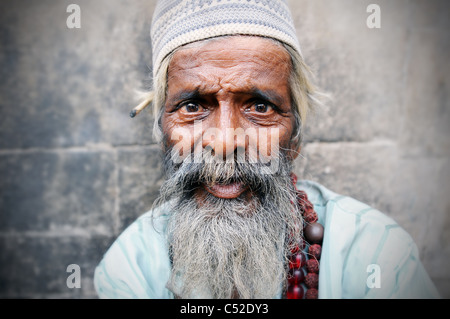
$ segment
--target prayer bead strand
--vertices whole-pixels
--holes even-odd
[[[286,299],[318,299],[318,291],[320,260],[324,230],[323,226],[319,223],[317,214],[314,210],[313,204],[308,199],[306,193],[296,188],[297,177],[292,172],[291,177],[297,196],[297,203],[302,213],[304,222],[303,232],[304,236],[304,240],[297,244],[293,250],[289,260],[289,269],[287,278]],[[308,252],[306,255],[304,251]]]

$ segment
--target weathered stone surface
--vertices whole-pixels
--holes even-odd
[[[119,185],[121,190],[120,197],[119,213],[120,217],[120,229],[122,230],[142,214],[150,210],[154,201],[159,194],[159,189],[163,180],[162,157],[159,147],[155,145],[151,147],[139,149],[128,149],[120,150],[118,158],[119,175]]]
[[[441,32],[441,29],[433,28],[416,28],[411,35],[411,45],[414,49],[410,53],[404,92],[404,105],[402,109],[401,126],[398,139],[405,156],[445,156],[450,157],[450,106],[449,102],[450,82],[450,63],[443,61],[448,60],[448,52],[450,52],[450,36]],[[450,28],[450,21],[448,21],[446,29]]]
[[[63,298],[95,298],[92,282],[93,269],[116,236],[137,217],[149,209],[158,194],[163,176],[159,148],[152,137],[153,118],[149,108],[132,120],[128,112],[139,102],[134,99],[134,90],[150,87],[151,61],[150,24],[156,0],[80,0],[75,3],[81,7],[81,29],[68,29],[66,25],[68,0],[18,1],[0,1],[0,252],[0,297]],[[450,259],[450,212],[449,75],[449,1],[381,0],[375,2],[381,7],[381,29],[369,29],[366,25],[368,0],[289,0],[304,56],[315,72],[318,85],[334,97],[307,122],[304,147],[296,169],[299,176],[317,181],[337,192],[354,197],[388,214],[407,230],[416,242],[425,266],[444,297],[450,297],[450,277],[447,270]],[[67,264],[78,263],[82,270],[82,289],[70,290],[65,285]]]
[[[114,162],[110,152],[70,151],[72,152],[46,152],[0,155],[0,212],[0,231],[49,231],[64,235],[70,231],[108,233],[113,230],[111,221],[114,212],[115,188]]]
[[[429,28],[440,29],[448,27],[450,22],[450,10],[449,12],[450,5],[448,1],[434,0],[430,0],[425,2],[420,0],[412,0],[410,6],[408,6],[411,13],[410,20],[411,24],[417,29],[422,28]]]
[[[37,237],[14,236],[12,237],[0,237],[0,294],[0,298],[97,298],[92,279],[95,268],[104,253],[111,243],[112,238],[106,237]],[[71,272],[67,272],[67,265],[75,264],[80,267],[80,288],[68,288],[66,281]]]
[[[2,112],[0,119],[0,148],[43,147],[65,147],[99,143],[122,144],[152,144],[150,112],[144,112],[135,120],[129,119],[129,111],[138,103],[134,98],[134,90],[148,87],[151,67],[151,47],[149,39],[149,25],[154,1],[118,2],[113,5],[107,1],[78,1],[81,11],[81,29],[69,29],[66,25],[68,1],[45,1],[41,2],[15,1],[2,4],[0,10],[2,51],[0,55],[0,105]]]
[[[391,143],[385,142],[373,143],[369,144],[363,143],[350,143],[311,143],[305,145],[299,157],[296,161],[296,170],[301,178],[318,182],[336,193],[353,197],[367,204],[388,214],[392,214],[392,204],[393,198],[387,194],[391,179],[391,174],[397,163],[397,151],[395,146]]]
[[[444,243],[450,242],[450,234],[448,230],[450,226],[450,160],[445,158],[430,159],[426,158],[401,158],[392,173],[392,185],[389,189],[392,198],[397,198],[392,203],[392,210],[394,217],[410,234],[416,242],[425,266],[430,272],[430,276],[438,278],[445,278],[448,271],[448,262],[450,258],[450,246]]]
[[[408,7],[406,1],[377,1],[381,8],[381,29],[369,29],[366,24],[366,20],[369,15],[366,11],[367,6],[373,2],[367,1],[346,0],[344,1],[290,1],[297,9],[293,13],[299,39],[306,61],[312,68],[320,88],[331,95],[331,100],[326,102],[326,106],[317,110],[315,116],[310,117],[305,132],[305,141],[369,141],[375,138],[396,138],[400,116],[399,111],[402,101],[405,57],[408,52]]]

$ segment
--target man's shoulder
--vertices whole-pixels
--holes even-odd
[[[309,181],[300,181],[297,187],[307,193],[309,200],[313,203],[319,218],[319,222],[325,227],[325,232],[322,250],[320,281],[324,282],[320,290],[321,298],[402,298],[415,297],[426,298],[438,296],[434,287],[420,261],[416,244],[408,232],[403,229],[395,220],[384,213],[352,197],[338,194],[315,182]],[[379,267],[383,274],[381,288],[371,290],[372,284],[367,282],[373,267]]]
[[[169,258],[165,240],[165,229],[167,222],[167,210],[164,205],[145,212],[134,221],[118,236],[104,255],[95,271],[94,282],[98,295],[103,298],[166,298],[171,296],[164,285],[164,280],[160,280],[168,277],[170,266]]]
[[[363,215],[365,220],[370,220],[371,223],[377,223],[385,225],[397,225],[396,221],[395,221],[384,212],[382,212],[366,203],[363,202],[350,196],[339,194],[316,182],[307,180],[300,180],[297,184],[297,188],[306,192],[310,201],[312,202],[319,216],[319,221],[325,222],[327,217],[331,218],[332,213],[336,219],[340,214],[340,219],[345,220],[347,218],[360,220]]]
[[[307,180],[299,180],[297,184],[297,188],[306,192],[310,201],[316,206],[325,206],[331,203],[339,203],[340,208],[350,213],[357,213],[370,207],[370,206],[350,196],[343,195],[335,192],[331,190],[325,186],[313,181]]]
[[[148,234],[148,228],[152,228],[152,232],[161,233],[161,234],[165,232],[165,228],[168,220],[170,211],[169,207],[169,203],[164,203],[164,204],[154,207],[145,212],[140,215],[122,232],[121,236],[127,236],[141,234]]]
[[[162,205],[151,209],[137,217],[134,221],[127,226],[114,241],[106,255],[112,250],[116,249],[120,249],[120,247],[128,247],[122,250],[128,254],[139,254],[147,250],[148,246],[156,247],[155,246],[157,242],[159,246],[165,246],[165,233],[169,214],[167,205]]]
[[[318,215],[319,221],[325,228],[326,234],[332,235],[334,240],[340,240],[342,243],[347,242],[347,248],[354,248],[362,243],[367,246],[367,241],[371,241],[372,246],[378,240],[381,246],[389,241],[396,241],[398,245],[402,244],[405,249],[415,245],[414,241],[408,232],[391,217],[385,213],[369,205],[350,196],[342,195],[335,192],[316,182],[310,181],[301,181],[297,187],[306,192]]]

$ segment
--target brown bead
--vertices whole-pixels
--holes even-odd
[[[313,210],[309,212],[305,212],[303,216],[304,221],[308,224],[316,223],[318,219],[317,213]]]
[[[314,288],[311,288],[307,290],[305,295],[305,299],[318,299],[318,290]]]
[[[318,288],[318,284],[319,278],[318,274],[314,273],[308,273],[305,278],[304,281],[307,287],[310,288]]]
[[[304,235],[307,241],[311,244],[321,244],[323,239],[324,233],[324,229],[322,225],[318,223],[314,223],[307,225],[304,230]]]
[[[317,244],[312,244],[314,245],[309,246],[308,251],[308,253],[311,259],[312,258],[319,260],[321,256],[321,249],[322,251],[321,245]]]
[[[313,273],[318,273],[319,271],[319,261],[318,263],[317,259],[308,259],[306,263],[306,268],[308,272]]]

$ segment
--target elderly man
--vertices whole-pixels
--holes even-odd
[[[154,90],[141,105],[132,112],[133,117],[151,102],[155,113],[155,133],[161,140],[165,157],[164,166],[167,177],[153,209],[141,216],[121,234],[107,252],[95,271],[95,286],[100,297],[113,298],[417,298],[439,297],[437,292],[419,259],[416,246],[409,235],[391,219],[380,212],[354,199],[336,194],[317,183],[297,179],[292,172],[292,163],[301,150],[302,127],[308,111],[318,102],[319,93],[311,82],[308,69],[304,63],[289,10],[285,2],[280,0],[161,0],[155,9],[152,28]]]

